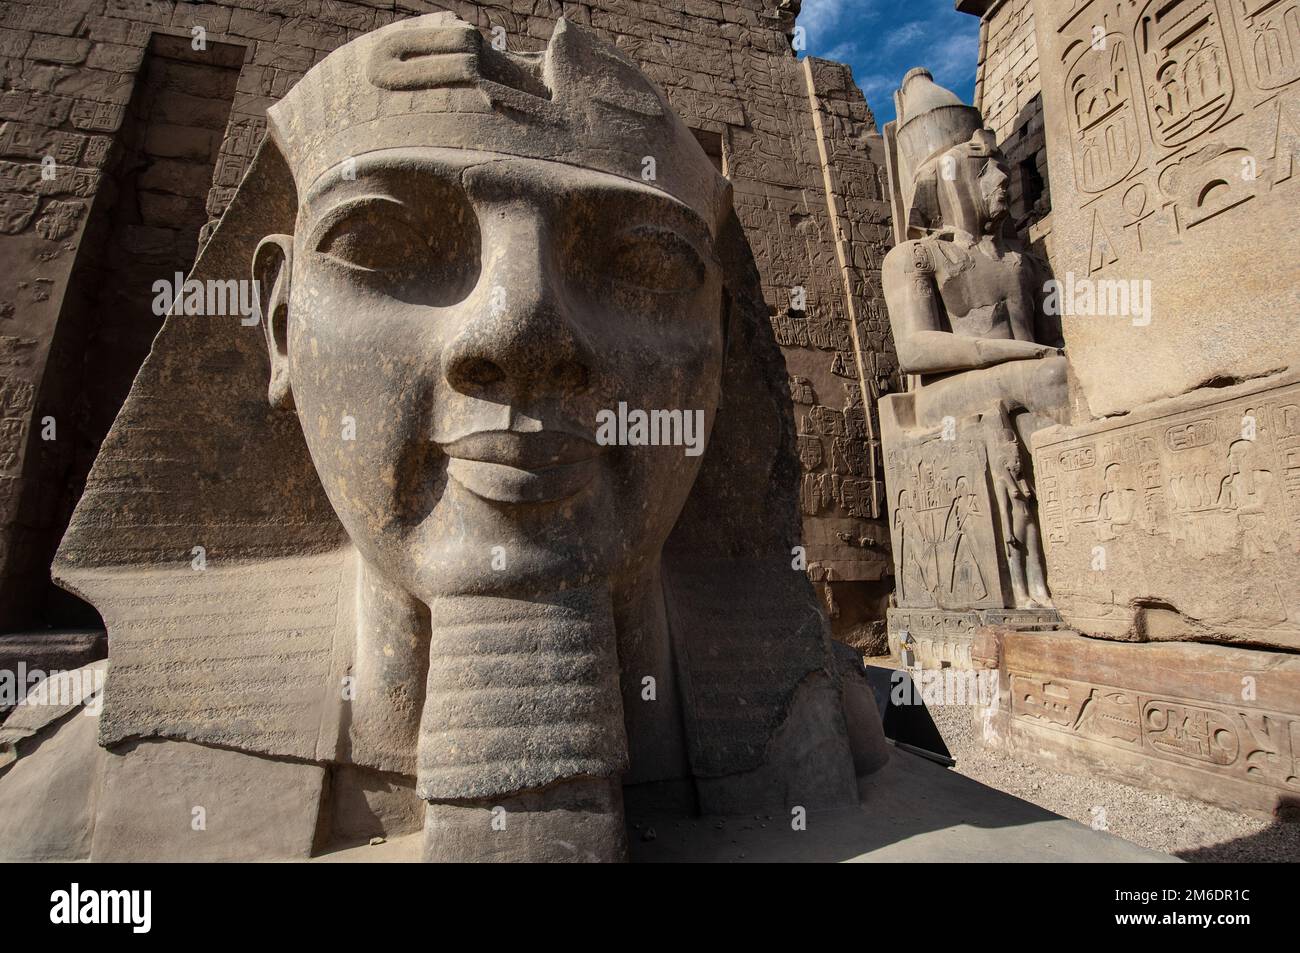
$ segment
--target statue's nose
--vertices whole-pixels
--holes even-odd
[[[452,388],[468,395],[515,405],[537,398],[566,396],[587,391],[591,384],[592,367],[591,350],[575,319],[574,307],[566,296],[563,279],[550,255],[544,228],[531,223],[507,228],[487,250],[481,281],[468,303],[470,311],[457,335],[443,352],[443,371]]]

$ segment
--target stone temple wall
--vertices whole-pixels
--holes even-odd
[[[846,66],[794,56],[792,4],[775,0],[633,0],[473,2],[466,0],[244,0],[192,4],[161,0],[7,0],[0,9],[0,586],[0,631],[96,623],[93,611],[51,586],[47,568],[95,454],[161,321],[152,308],[151,282],[188,269],[201,234],[220,216],[265,132],[265,110],[335,46],[401,17],[448,9],[519,50],[541,49],[560,15],[588,25],[628,52],[658,84],[734,184],[737,213],[750,238],[778,340],[787,360],[802,461],[806,556],[844,632],[871,630],[890,586],[876,415],[877,397],[896,384],[897,370],[879,285],[879,267],[889,243],[883,156],[873,117]]]
[[[1031,0],[958,0],[958,10],[981,16],[980,54],[973,106],[980,109],[988,126],[993,129],[1014,170],[1011,187],[1012,215],[1022,235],[1050,212],[1050,196],[1037,47]]]

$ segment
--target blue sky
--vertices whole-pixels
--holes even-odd
[[[928,67],[938,81],[970,103],[973,93],[978,55],[979,18],[955,11],[954,0],[804,0],[796,23],[806,29],[807,53],[851,65],[855,81],[862,90],[880,126],[894,118],[893,94],[905,73],[914,66]]]

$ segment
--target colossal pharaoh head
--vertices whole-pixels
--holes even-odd
[[[407,779],[430,806],[425,834],[464,849],[430,849],[432,856],[479,856],[480,810],[502,802],[540,818],[527,851],[554,856],[536,843],[588,843],[597,857],[619,852],[622,790],[653,789],[710,812],[856,801],[853,770],[825,624],[791,549],[799,543],[793,422],[752,261],[730,206],[730,188],[662,95],[622,54],[561,19],[543,53],[497,51],[469,25],[443,13],[395,23],[335,50],[268,113],[269,135],[190,277],[205,281],[254,276],[262,318],[170,316],[102,450],[55,565],[56,578],[97,605],[108,624],[112,665],[100,744],[160,737]],[[702,456],[680,445],[597,440],[597,417],[620,408],[663,413],[708,441]],[[553,815],[597,818],[580,830],[546,828]]]
[[[396,23],[337,50],[269,111],[270,134],[293,175],[298,205],[292,232],[262,239],[254,271],[266,294],[273,403],[295,406],[316,469],[335,512],[367,563],[423,602],[469,592],[535,594],[641,571],[666,540],[693,482],[700,459],[663,447],[602,447],[595,442],[597,413],[619,406],[702,413],[706,429],[718,406],[723,340],[722,270],[715,249],[729,206],[729,188],[689,131],[631,62],[562,21],[543,54],[498,52],[469,24],[437,15]],[[355,422],[355,441],[339,439],[344,420]]]

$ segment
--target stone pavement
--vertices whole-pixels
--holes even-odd
[[[891,763],[861,784],[863,803],[860,808],[808,814],[806,831],[793,831],[788,821],[779,817],[710,818],[630,817],[629,844],[632,862],[971,862],[1176,863],[1176,858],[1135,846],[1108,833],[1095,831],[910,754],[895,751]],[[314,859],[323,862],[406,862],[420,859],[420,836],[413,835],[377,845],[349,848]],[[655,839],[642,840],[652,827]]]

